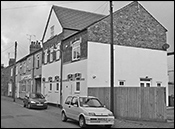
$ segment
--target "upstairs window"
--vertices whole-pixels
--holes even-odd
[[[23,66],[24,71],[22,72],[26,73],[26,61],[25,63],[24,61]]]
[[[11,76],[13,76],[13,68],[11,68]]]
[[[59,42],[56,46],[56,50],[55,48],[56,52],[56,60],[59,60],[60,58],[60,44]]]
[[[40,54],[36,55],[36,68],[39,68],[39,55]]]
[[[47,62],[48,51],[47,48],[44,52],[44,64],[48,63]]]
[[[53,60],[53,45],[50,49],[50,62],[54,61]]]
[[[78,40],[73,41],[71,45],[72,45],[72,61],[77,60],[79,60],[80,59],[81,51],[80,47],[81,39],[80,37]]]

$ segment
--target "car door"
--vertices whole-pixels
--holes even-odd
[[[78,101],[78,97],[73,97],[70,105],[70,110],[69,108],[70,112],[70,115],[72,119],[78,120],[80,118],[78,118],[80,111]]]
[[[70,118],[70,105],[72,98],[72,96],[68,96],[64,104],[64,107],[62,108],[64,108],[66,112],[66,116]]]

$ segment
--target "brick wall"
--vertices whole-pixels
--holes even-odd
[[[70,44],[70,42],[74,40],[76,38],[82,37],[82,41],[80,45],[80,52],[81,50],[80,60],[83,59],[87,58],[87,46],[88,48],[87,43],[87,31],[84,31],[82,32],[70,37],[63,41],[63,51],[64,49],[63,56],[63,63],[73,62],[72,61],[72,48]]]
[[[8,92],[8,84],[11,80],[12,82],[13,76],[11,78],[11,70],[12,66],[8,66],[8,67],[1,69],[1,95],[7,96]]]
[[[132,2],[132,3],[119,10],[115,12],[114,13],[113,17],[114,23],[113,22],[114,28],[114,44],[128,46],[146,48],[152,49],[163,50],[162,45],[166,43],[166,29],[147,11],[137,2]],[[110,16],[108,16],[101,21],[96,23],[88,28],[88,40],[91,41],[99,42],[104,43],[110,43]]]

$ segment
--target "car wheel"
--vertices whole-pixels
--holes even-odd
[[[27,104],[23,103],[23,107],[26,107],[26,105]]]
[[[83,116],[82,115],[79,119],[79,126],[82,128],[86,127],[86,125],[85,120]]]
[[[63,122],[66,122],[67,121],[67,117],[65,113],[66,112],[62,112],[61,117]]]
[[[31,104],[29,102],[27,105],[28,110],[29,109],[31,108]]]

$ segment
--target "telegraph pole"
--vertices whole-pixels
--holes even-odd
[[[13,81],[14,79],[13,84],[13,100],[15,103],[15,99],[16,85],[16,63],[17,49],[17,41],[15,41],[15,59],[14,63],[13,76],[14,78]]]
[[[110,80],[111,78],[110,83],[111,84],[110,91],[110,109],[114,114],[114,54],[113,50],[114,52],[113,45],[113,6],[112,8],[113,4],[112,6],[112,1],[110,1],[110,19],[111,17],[110,21],[111,31],[110,29],[111,37],[110,50],[111,54],[110,52],[111,62],[111,71],[110,69],[111,73]]]

